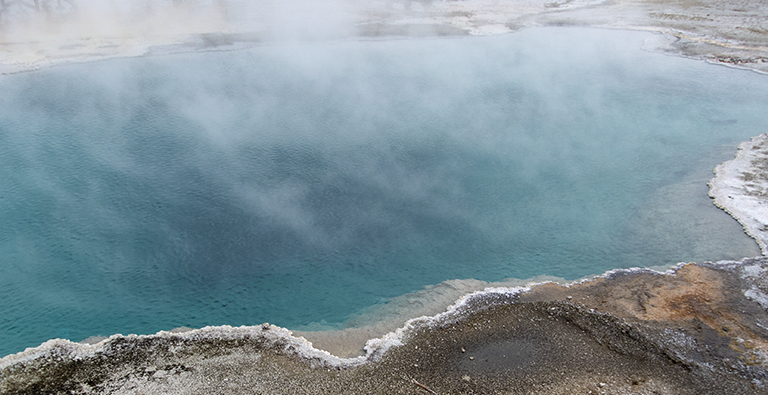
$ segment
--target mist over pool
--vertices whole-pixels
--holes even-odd
[[[290,328],[339,328],[361,311],[408,292],[451,279],[498,280],[546,275],[574,279],[616,268],[672,265],[681,261],[732,259],[759,255],[759,249],[734,220],[710,204],[706,183],[714,166],[733,157],[737,143],[762,132],[768,121],[768,83],[762,75],[642,51],[642,45],[652,34],[572,28],[546,28],[493,37],[265,45],[247,50],[122,59],[60,67],[0,77],[0,330],[0,355],[17,352],[57,336],[77,341],[92,335],[147,333],[183,326],[276,324]]]

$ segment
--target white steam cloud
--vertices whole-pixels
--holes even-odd
[[[391,10],[390,4],[349,0],[145,0],[138,1],[110,0],[0,0],[0,73],[26,71],[55,64],[148,54],[153,47],[179,45],[201,49],[254,42],[324,40],[350,37],[357,34],[356,27],[363,14],[378,6]]]
[[[114,38],[153,40],[161,38],[171,39],[186,35],[218,32],[229,33],[245,31],[265,32],[264,38],[308,38],[346,35],[353,24],[353,4],[345,0],[269,0],[249,1],[227,0],[146,0],[133,2],[121,0],[102,1],[90,0],[5,0],[0,7],[0,42],[9,43],[24,41],[31,42],[43,40]]]

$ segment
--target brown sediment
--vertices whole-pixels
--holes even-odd
[[[460,280],[448,280],[433,286],[428,286],[421,290],[396,297],[391,299],[384,305],[375,307],[355,318],[350,319],[347,323],[348,328],[316,331],[294,331],[294,336],[301,336],[312,342],[315,347],[325,350],[338,357],[349,358],[365,355],[364,347],[368,340],[381,337],[402,327],[412,318],[426,316],[431,317],[443,312],[463,296],[490,288],[520,288],[532,283],[541,283],[548,282],[567,283],[565,279],[552,276],[536,276],[525,280],[515,279],[506,279],[500,282],[487,282],[474,279]]]
[[[367,357],[354,360],[333,360],[296,351],[302,345],[288,337],[275,336],[281,329],[266,325],[237,336],[203,336],[200,331],[137,337],[112,337],[88,354],[75,352],[63,344],[4,365],[0,373],[0,394],[40,393],[199,394],[207,393],[269,394],[425,394],[563,394],[580,393],[609,394],[753,394],[768,393],[768,370],[765,357],[768,353],[768,313],[759,303],[745,296],[745,290],[767,287],[746,274],[768,270],[768,257],[721,264],[688,264],[666,274],[649,271],[618,271],[605,277],[566,286],[547,282],[522,293],[492,291],[475,294],[446,314],[409,323],[389,350],[373,348]]]
[[[674,276],[662,275],[647,272],[628,275],[624,274],[610,279],[602,279],[569,287],[550,285],[535,288],[529,293],[521,296],[521,300],[570,300],[586,308],[608,313],[629,322],[645,325],[656,330],[681,330],[699,336],[705,336],[710,348],[715,347],[726,354],[724,346],[741,353],[740,357],[745,361],[752,361],[768,354],[768,340],[765,329],[757,318],[765,315],[765,311],[759,304],[749,300],[744,295],[744,280],[737,272],[726,270],[716,265],[701,265],[689,264],[678,269]]]

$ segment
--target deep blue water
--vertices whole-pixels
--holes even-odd
[[[270,45],[248,50],[123,59],[73,65],[0,78],[0,357],[58,336],[77,341],[92,335],[149,333],[181,326],[276,324],[290,328],[320,322],[338,326],[359,310],[448,279],[498,280],[547,274],[572,279],[621,267],[665,265],[694,260],[738,259],[759,250],[723,212],[723,225],[692,234],[689,227],[663,226],[661,235],[647,214],[650,201],[666,201],[658,192],[732,156],[738,142],[765,131],[768,120],[768,76],[640,51],[647,34],[583,29],[534,29],[498,37]],[[697,245],[708,245],[718,256],[701,256]],[[696,206],[687,212],[681,223],[698,216]],[[701,201],[706,200],[706,184],[701,185]]]

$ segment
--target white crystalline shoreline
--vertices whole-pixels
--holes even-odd
[[[768,134],[763,133],[739,145],[735,159],[723,163],[715,168],[715,177],[710,182],[710,196],[714,198],[714,203],[735,218],[744,228],[746,233],[756,240],[762,251],[763,255],[768,255]]]
[[[365,356],[342,358],[316,347],[303,337],[296,337],[291,330],[266,323],[261,325],[233,327],[228,325],[207,327],[180,332],[172,331],[163,331],[150,335],[113,335],[94,344],[79,343],[63,339],[53,339],[33,348],[29,348],[22,352],[0,358],[0,371],[16,364],[20,365],[40,359],[73,360],[80,360],[93,357],[99,354],[109,354],[110,346],[113,342],[126,340],[132,343],[138,343],[144,340],[187,340],[200,344],[210,341],[227,341],[251,339],[263,340],[265,349],[270,349],[308,361],[315,361],[325,366],[337,368],[346,368],[356,366],[377,360],[390,349],[405,344],[412,333],[418,330],[432,328],[452,323],[480,309],[493,305],[493,300],[507,301],[522,293],[528,292],[535,286],[553,281],[531,282],[527,286],[511,287],[491,287],[464,295],[443,312],[432,316],[423,316],[410,319],[401,327],[378,338],[369,339],[364,346]],[[641,272],[663,275],[673,275],[676,268],[661,271],[645,268],[612,269],[602,275],[592,276],[565,284],[560,284],[566,286],[580,284],[602,278],[608,278],[623,273],[628,274]]]
[[[0,360],[0,371],[10,366],[52,356],[59,356],[72,360],[79,360],[92,357],[107,350],[110,343],[122,339],[136,342],[147,339],[167,339],[190,340],[197,343],[213,340],[224,341],[252,338],[264,340],[267,347],[273,347],[282,348],[285,353],[296,355],[308,360],[317,360],[334,367],[346,367],[358,365],[366,361],[365,357],[349,358],[339,358],[325,351],[314,348],[310,342],[300,337],[294,337],[288,329],[269,324],[235,327],[227,326],[211,326],[179,333],[168,331],[162,331],[152,335],[125,335],[116,334],[95,344],[78,343],[63,339],[52,339],[35,348],[29,348],[23,352],[7,356]]]
[[[137,343],[142,340],[190,340],[194,342],[243,340],[248,338],[263,340],[267,349],[272,349],[307,360],[317,361],[327,366],[339,368],[352,367],[377,359],[392,347],[402,345],[410,332],[415,329],[441,322],[453,317],[458,317],[470,311],[467,304],[477,298],[492,295],[513,296],[518,293],[530,289],[526,288],[492,288],[466,295],[461,298],[444,312],[432,317],[423,316],[409,320],[402,328],[378,338],[369,340],[364,348],[367,355],[351,358],[340,358],[326,351],[313,347],[312,343],[301,337],[297,337],[288,329],[268,324],[234,327],[226,325],[222,326],[211,326],[182,332],[162,331],[152,335],[113,335],[95,344],[78,343],[63,339],[53,339],[33,348],[29,348],[25,351],[0,358],[0,370],[42,358],[77,360],[93,357],[97,354],[107,352],[111,343],[120,340],[126,340]]]
[[[397,393],[393,391],[369,391],[378,388],[381,378],[397,380],[399,385],[415,383],[413,376],[420,371],[421,351],[443,341],[443,336],[448,336],[448,348],[462,347],[461,359],[471,359],[489,341],[472,333],[489,323],[490,330],[498,330],[509,319],[508,312],[498,312],[500,318],[495,329],[484,309],[515,302],[536,285],[512,288],[491,288],[466,295],[440,315],[412,319],[401,328],[367,344],[367,355],[355,358],[338,358],[314,347],[304,339],[295,337],[286,329],[266,324],[249,327],[208,327],[181,333],[165,332],[147,336],[116,335],[95,345],[78,344],[59,339],[48,341],[41,346],[0,360],[0,388],[21,388],[31,393],[50,382],[53,388],[77,388],[80,393],[109,393],[132,394],[159,393],[213,393],[212,389],[227,389],[226,393]],[[710,343],[698,344],[702,338],[676,325],[688,325],[673,319],[673,328],[661,323],[662,332],[654,331],[654,319],[648,321],[649,328],[633,325],[597,307],[605,301],[593,300],[591,305],[581,306],[575,301],[545,305],[548,314],[556,323],[560,317],[597,336],[600,348],[622,353],[604,345],[603,341],[621,345],[626,341],[644,340],[639,344],[694,369],[702,369],[707,375],[723,371],[717,356],[701,360]],[[762,278],[768,267],[768,258],[761,257],[703,265],[700,272],[684,264],[663,272],[640,268],[612,270],[596,278],[620,281],[607,287],[619,291],[617,298],[626,301],[634,301],[631,295],[620,296],[627,290],[623,275],[639,275],[633,289],[645,287],[675,289],[680,285],[695,295],[703,273],[714,265],[739,276],[762,292],[768,286]],[[353,383],[369,383],[374,379],[374,386],[362,391],[333,391]],[[762,371],[728,363],[729,367],[752,381],[750,374]],[[765,356],[760,346],[746,352],[764,366]],[[395,352],[396,358],[377,363],[391,348],[405,347]],[[577,285],[591,280],[581,280],[570,284],[581,300],[587,299]],[[320,391],[312,380],[324,381],[325,387]],[[103,374],[101,380],[92,385],[90,377]],[[600,294],[607,289],[598,283],[595,290]],[[274,355],[289,356],[300,361],[291,361]],[[467,332],[456,340],[451,333]],[[759,304],[766,301],[763,293],[756,300]],[[451,354],[437,345],[440,355]],[[748,393],[730,390],[711,393]],[[450,369],[443,374],[453,375],[457,370]],[[460,325],[465,317],[471,326]],[[287,384],[294,386],[287,390],[279,390]],[[581,351],[580,340],[573,345]],[[583,322],[578,320],[587,316],[591,318]],[[717,287],[706,292],[719,292]],[[525,309],[510,313],[516,315]]]
[[[442,313],[410,319],[401,327],[380,337],[368,340],[365,346],[365,355],[351,358],[342,358],[315,347],[303,337],[297,337],[288,329],[269,324],[235,327],[225,325],[178,332],[174,331],[162,331],[152,335],[114,335],[95,344],[77,343],[61,339],[50,340],[37,347],[28,349],[23,352],[0,358],[0,371],[8,369],[22,369],[42,363],[65,363],[69,361],[90,361],[121,356],[135,352],[151,355],[156,351],[161,355],[174,355],[205,354],[209,348],[220,342],[243,342],[239,344],[259,344],[260,351],[270,351],[302,360],[314,367],[320,366],[339,369],[352,368],[377,361],[391,349],[407,344],[412,337],[422,331],[435,329],[451,325],[474,313],[480,312],[499,303],[509,303],[536,287],[554,281],[530,282],[527,286],[511,287],[491,287],[464,295]],[[762,266],[755,266],[752,259],[748,258],[740,262],[730,261],[718,262],[717,265],[730,266],[746,280],[757,285],[747,292],[758,293],[746,296],[761,303],[766,300],[763,281],[757,281],[754,276],[760,277],[765,270]],[[592,276],[561,285],[568,287],[623,275],[646,273],[662,276],[676,276],[678,271],[687,264],[682,263],[666,270],[643,268],[615,269],[598,276]]]

